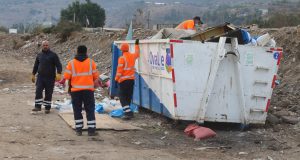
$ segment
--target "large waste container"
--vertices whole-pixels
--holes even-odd
[[[210,42],[202,43],[198,41],[178,40],[163,39],[157,40],[140,40],[140,57],[136,63],[136,76],[134,90],[133,103],[176,120],[193,120],[201,123],[205,121],[241,123],[246,124],[264,124],[270,104],[272,91],[275,86],[276,75],[282,54],[282,48],[276,48],[262,47],[247,45],[238,45],[237,38],[231,38],[231,43],[226,43],[226,37],[221,37],[218,43]],[[118,90],[117,84],[114,80],[116,72],[118,57],[122,54],[118,47],[123,41],[115,41],[113,45],[112,62],[111,87],[110,92],[111,96],[118,96]],[[131,45],[129,50],[134,51],[134,41],[125,41]]]

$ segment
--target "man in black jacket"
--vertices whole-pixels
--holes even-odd
[[[42,52],[37,55],[33,69],[32,76],[32,82],[35,83],[36,76],[36,73],[38,73],[37,77],[36,86],[35,104],[35,108],[31,110],[34,111],[41,111],[41,106],[44,105],[45,107],[45,112],[46,114],[50,113],[52,97],[55,81],[56,80],[61,80],[62,66],[59,59],[59,58],[56,53],[52,52],[49,48],[49,42],[47,41],[43,41],[42,44]],[[45,97],[43,100],[43,91],[45,88]],[[57,69],[57,73],[56,75],[56,71]]]

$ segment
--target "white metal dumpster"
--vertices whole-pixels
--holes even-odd
[[[225,43],[226,37],[221,37],[219,43],[193,41],[173,40],[168,39],[154,40],[140,40],[141,55],[136,64],[137,71],[134,90],[133,103],[171,118],[181,120],[194,120],[201,123],[205,121],[222,122],[228,122],[248,124],[252,123],[259,124],[264,124],[269,106],[273,88],[275,87],[276,75],[282,54],[282,48],[276,48],[258,47],[247,45],[238,45],[235,38],[231,39],[231,44]],[[111,95],[117,95],[117,87],[114,81],[117,57],[121,55],[118,46],[124,41],[115,41],[113,48],[113,58]],[[130,51],[134,52],[134,41],[127,41],[130,45]]]

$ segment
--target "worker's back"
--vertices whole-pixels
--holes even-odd
[[[98,75],[98,73],[96,69],[96,65],[94,61],[92,59],[88,58],[82,61],[80,61],[75,58],[71,61],[69,63],[66,69],[66,72],[64,76],[67,78],[65,79],[71,79],[71,83],[72,87],[71,91],[89,90],[93,91],[94,89],[94,80],[97,79]]]
[[[187,20],[185,21],[184,21],[178,25],[175,29],[180,29],[191,30],[195,30],[195,25],[194,20]]]
[[[127,50],[129,50],[129,46],[127,43],[121,45],[121,50],[123,51],[123,55],[118,59],[118,66],[117,70],[116,79],[114,79],[120,83],[126,80],[134,80],[135,78],[135,62],[138,57],[139,59],[140,52],[139,45],[135,45],[135,52],[133,53],[131,53]]]

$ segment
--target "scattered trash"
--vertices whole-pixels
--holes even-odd
[[[100,103],[96,103],[95,111],[99,113],[111,113],[109,114],[113,117],[122,117],[123,115],[123,110],[121,104],[119,100],[111,99],[110,99],[106,97]],[[130,104],[130,108],[133,112],[137,113],[138,111],[138,106],[132,103]]]
[[[5,91],[9,91],[11,89],[7,88],[5,88],[1,90]]]
[[[212,137],[215,137],[216,135],[216,133],[210,129],[208,128],[199,126],[195,124],[191,124],[189,125],[188,125],[184,131],[186,135],[187,134],[189,136],[195,137],[195,140],[200,140]]]
[[[270,37],[269,33],[267,33],[263,35],[258,37],[257,40],[258,47],[259,46],[266,46],[271,39],[271,35]]]
[[[20,155],[16,156],[7,156],[3,158],[12,159],[28,159],[26,158],[32,159],[33,157],[26,156]]]
[[[139,145],[143,142],[137,141],[135,142],[132,143],[138,145]]]
[[[124,116],[124,114],[123,109],[119,109],[111,111],[109,115],[112,117],[119,117],[119,118]]]
[[[95,111],[98,113],[104,113],[104,109],[102,104],[96,104]]]
[[[250,43],[252,40],[251,36],[249,32],[243,29],[241,29],[243,42],[246,44]]]
[[[61,94],[65,93],[65,91],[63,87],[57,86],[55,83],[54,92],[56,92]]]
[[[267,156],[267,160],[272,160],[274,159],[270,156]]]
[[[109,80],[110,78],[110,77],[104,74],[101,74],[99,77],[102,82],[105,82]]]
[[[64,102],[62,102],[58,101],[54,102],[53,107],[58,110],[60,111],[58,112],[72,112],[73,110],[71,100],[69,100],[66,98],[64,98]]]
[[[110,99],[106,97],[106,98],[103,99],[100,103],[96,103],[96,109],[98,105],[99,107],[102,106],[103,110],[103,112],[97,112],[100,113],[110,113],[114,110],[120,109],[122,108],[119,100]]]
[[[237,154],[242,155],[248,155],[248,153],[246,152],[240,152]]]
[[[131,111],[135,113],[139,112],[138,111],[138,106],[135,104],[131,103],[130,106]]]
[[[99,88],[100,87],[105,88],[106,87],[110,87],[110,80],[109,76],[104,75],[106,74],[101,74],[98,79],[94,82],[95,88]]]
[[[164,136],[160,138],[162,140],[166,138],[166,136]]]
[[[218,147],[204,147],[194,148],[194,150],[200,151],[210,149],[230,149],[233,147],[225,146],[220,146]]]
[[[280,80],[276,79],[278,80],[275,80],[275,84],[278,85],[280,85]]]
[[[150,38],[153,39],[179,39],[183,37],[187,37],[192,35],[195,34],[195,31],[191,30],[184,30],[172,28],[164,28],[162,29],[155,35]]]
[[[95,137],[90,137],[89,136],[88,141],[94,141],[103,142],[105,140]]]

